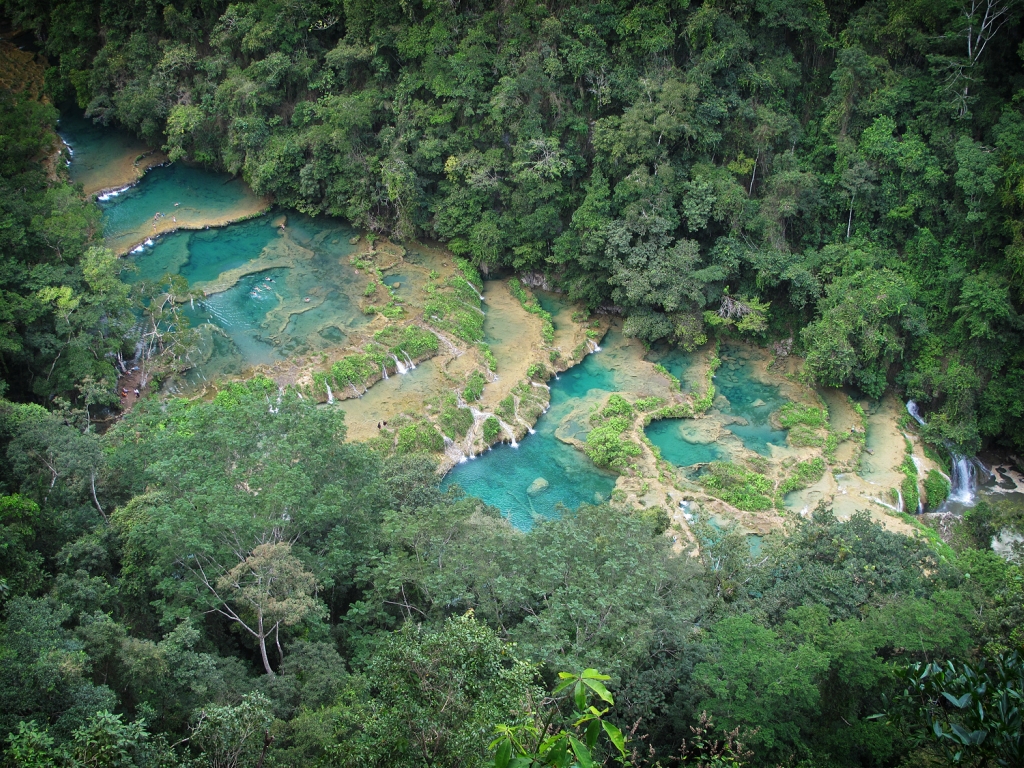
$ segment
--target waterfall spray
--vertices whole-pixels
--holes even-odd
[[[396,355],[392,354],[391,356],[396,364],[396,369],[398,373],[404,375],[407,371],[405,364],[400,361]]]
[[[948,440],[943,440],[944,444],[951,456],[952,464],[952,477],[949,478],[951,486],[948,500],[968,506],[974,505],[977,485],[976,469],[980,468],[983,472],[990,474],[989,470],[975,457],[968,457],[957,451],[953,443]],[[906,405],[908,413],[922,426],[926,426],[927,422],[922,417],[915,401],[909,400]]]
[[[408,366],[407,370],[415,370],[416,366],[411,358],[403,348],[402,352],[406,360]]]
[[[335,401],[330,385],[325,382],[327,393],[328,400],[327,401],[329,404],[333,404]]]
[[[383,380],[388,380],[389,378],[385,365],[382,365],[382,376]]]

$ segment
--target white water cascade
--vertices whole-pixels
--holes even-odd
[[[397,355],[392,354],[391,356],[396,364],[396,369],[399,374],[405,374],[408,370],[405,364],[398,359]]]
[[[407,364],[407,370],[415,370],[416,366],[411,358],[403,348],[402,353],[406,360]]]
[[[550,391],[550,387],[546,384],[537,382],[531,382],[531,385],[535,387],[542,388],[546,389],[546,390]]]
[[[359,392],[357,388],[354,384],[350,382],[350,385],[355,393],[357,398],[363,396]]]
[[[944,443],[951,456],[952,462],[952,476],[950,480],[951,488],[948,500],[968,506],[974,505],[977,486],[976,470],[979,468],[983,471],[990,474],[989,470],[975,457],[967,457],[957,451],[952,442],[945,439]],[[906,406],[909,413],[920,425],[926,426],[927,422],[921,416],[917,405],[913,400],[909,400]]]
[[[332,405],[335,401],[330,385],[325,383],[328,398],[327,402]]]
[[[389,378],[385,365],[382,365],[382,376],[383,380],[388,380]]]
[[[473,283],[466,278],[462,277],[463,281],[470,286],[474,293],[476,293],[480,301],[483,302],[487,300],[484,297],[477,289]]]
[[[594,340],[588,338],[587,342],[591,352],[596,353],[602,351],[602,347],[597,344]]]
[[[511,447],[514,448],[520,447],[515,438],[513,429],[501,419],[497,419],[500,425],[506,434],[509,438]]]

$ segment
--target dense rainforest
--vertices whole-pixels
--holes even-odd
[[[172,157],[241,173],[255,190],[299,211],[328,213],[398,239],[433,238],[482,267],[544,273],[572,298],[627,314],[627,332],[649,341],[666,338],[690,347],[723,321],[723,297],[747,314],[746,332],[806,355],[808,375],[823,385],[853,384],[872,398],[895,386],[933,413],[928,429],[972,454],[985,441],[1024,447],[1024,372],[1019,305],[1024,255],[1024,131],[1021,6],[1013,0],[779,1],[521,4],[493,7],[475,2],[284,2],[3,0],[13,27],[32,32],[50,63],[45,86],[54,102],[74,101],[99,120],[128,127]]]
[[[891,534],[863,513],[841,524],[826,507],[766,540],[756,557],[740,533],[695,521],[692,557],[675,554],[658,518],[605,504],[519,531],[480,501],[439,487],[433,460],[346,442],[344,417],[263,379],[226,386],[211,401],[145,399],[101,435],[92,421],[102,406],[116,405],[114,359],[133,355],[137,305],[101,235],[100,211],[63,178],[53,134],[59,103],[131,130],[176,160],[229,170],[284,207],[336,216],[399,241],[434,239],[482,269],[533,273],[595,310],[623,315],[629,335],[691,348],[715,334],[736,334],[804,357],[811,382],[852,386],[874,399],[890,388],[921,402],[931,442],[1024,448],[1024,325],[1019,311],[1024,270],[1024,4],[1007,0],[836,3],[796,0],[501,5],[434,1],[0,0],[3,18],[48,59],[44,84],[0,89],[0,722],[3,766],[559,766],[1024,766],[1024,573],[988,547],[1009,513],[983,502],[956,521],[946,537]]]

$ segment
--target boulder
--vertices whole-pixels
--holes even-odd
[[[527,490],[528,495],[534,496],[546,490],[549,486],[549,481],[542,477],[537,477],[530,485]]]

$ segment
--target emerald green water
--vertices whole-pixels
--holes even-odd
[[[763,455],[770,455],[770,445],[782,446],[786,444],[786,431],[773,429],[769,419],[786,401],[776,386],[760,382],[754,378],[754,365],[749,359],[749,352],[741,347],[723,346],[720,353],[722,364],[714,379],[717,395],[714,408],[703,418],[716,420],[739,438],[745,447]],[[645,429],[647,436],[660,450],[663,458],[679,467],[729,459],[728,451],[721,445],[708,441],[709,431],[701,428],[701,420],[669,419],[654,422]],[[660,363],[684,382],[691,368],[689,356],[680,350],[653,350],[649,356],[652,361]]]
[[[699,442],[686,429],[692,424],[692,420],[676,419],[666,419],[654,422],[645,429],[646,436],[659,448],[664,459],[678,466],[687,466],[721,460],[726,456],[725,452],[714,443]]]
[[[129,255],[134,271],[125,270],[124,277],[128,281],[155,280],[168,273],[183,275],[192,287],[224,288],[185,308],[186,314],[203,335],[202,347],[188,381],[196,384],[218,374],[239,374],[248,366],[274,363],[336,345],[371,319],[359,309],[359,299],[366,282],[347,263],[353,229],[337,221],[289,214],[286,227],[275,226],[282,217],[267,215],[218,229],[175,232]]]
[[[148,149],[145,144],[126,132],[97,124],[77,111],[67,111],[61,115],[58,127],[58,133],[71,150],[72,160],[68,171],[73,183],[82,184],[88,195],[100,190],[132,183],[136,174],[133,161]]]
[[[535,519],[559,517],[562,507],[573,510],[583,503],[598,503],[609,500],[617,476],[598,469],[582,452],[558,439],[556,432],[579,439],[586,439],[588,411],[611,392],[634,391],[642,385],[634,366],[628,365],[630,352],[621,334],[611,333],[603,342],[603,352],[587,356],[583,362],[548,382],[551,388],[550,410],[540,418],[535,426],[536,434],[526,436],[516,449],[503,443],[476,458],[455,466],[442,481],[442,489],[458,484],[467,494],[474,496],[499,509],[520,529],[530,529]],[[542,490],[531,494],[527,491],[539,477],[549,484]]]
[[[746,424],[728,424],[726,428],[738,436],[747,448],[763,455],[770,455],[770,445],[782,446],[786,445],[786,431],[773,429],[769,421],[771,414],[778,410],[786,401],[776,386],[760,382],[753,378],[753,364],[749,361],[747,351],[739,347],[723,346],[720,355],[722,363],[714,379],[717,392],[728,400],[728,405],[720,409],[724,415],[738,417],[745,420]]]
[[[233,179],[227,175],[175,163],[152,169],[135,185],[114,196],[102,195],[98,201],[104,213],[104,238],[109,247],[117,252],[123,252],[170,228],[201,228],[222,223],[246,214],[258,203],[242,179]]]
[[[681,382],[681,387],[683,392],[691,391],[693,383],[689,381],[693,358],[690,354],[675,346],[660,345],[651,349],[647,356],[648,360],[664,367]]]

